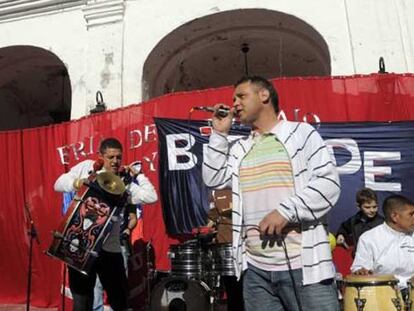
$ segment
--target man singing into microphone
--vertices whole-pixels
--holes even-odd
[[[126,272],[124,266],[123,257],[121,253],[120,234],[120,217],[113,222],[112,230],[105,241],[97,259],[88,276],[85,275],[69,267],[69,283],[74,302],[73,309],[76,311],[88,311],[92,310],[94,295],[94,290],[96,275],[98,275],[104,288],[107,293],[109,303],[114,311],[121,311],[127,309],[127,296],[128,292]],[[107,138],[101,142],[99,150],[99,161],[87,160],[79,163],[71,168],[69,172],[61,175],[56,181],[54,187],[55,191],[62,192],[66,192],[77,191],[88,177],[90,173],[95,171],[98,173],[105,171],[117,174],[120,170],[127,171],[131,176],[137,180],[138,184],[133,182],[129,183],[126,188],[130,195],[128,199],[130,204],[153,203],[157,201],[157,195],[153,186],[146,176],[140,172],[135,171],[134,167],[121,167],[122,155],[122,145],[116,138]],[[132,218],[124,232],[128,234],[133,228],[134,222]]]
[[[312,126],[306,123],[302,123],[278,120],[278,96],[272,84],[264,78],[256,76],[249,76],[242,79],[236,84],[233,99],[233,107],[227,116],[220,116],[216,111],[212,118],[213,132],[210,138],[203,165],[203,179],[207,186],[218,189],[232,188],[233,252],[237,277],[243,273],[243,292],[246,311],[303,310],[335,311],[339,310],[335,287],[333,283],[334,269],[325,225],[327,213],[337,201],[340,191],[338,174],[325,145],[320,136]],[[232,119],[236,114],[242,124],[251,126],[252,130],[250,136],[232,140],[228,139]],[[220,108],[231,108],[221,104],[214,106],[216,110]]]

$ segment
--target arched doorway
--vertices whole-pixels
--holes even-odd
[[[58,57],[49,51],[39,48],[31,46],[12,46],[0,49],[0,130],[7,130],[28,128],[52,124],[70,120],[71,100],[71,85],[66,67]]]
[[[294,16],[279,12],[261,9],[244,9],[218,13],[199,18],[185,24],[174,30],[161,40],[149,55],[144,65],[143,76],[143,100],[172,92],[216,87],[232,84],[246,72],[245,57],[246,55],[248,73],[261,75],[268,78],[298,76],[322,76],[331,74],[330,56],[327,44],[320,34],[308,24]],[[241,51],[243,44],[247,44],[249,50],[246,54]]]

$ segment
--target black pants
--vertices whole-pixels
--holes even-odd
[[[128,288],[127,279],[124,266],[122,254],[120,253],[113,253],[101,251],[88,276],[87,276],[69,267],[69,283],[73,298],[73,311],[91,311],[93,307],[94,294],[94,290],[96,279],[96,275],[98,275],[107,294],[109,303],[114,311],[121,311],[127,309],[127,302]]]
[[[242,281],[237,281],[237,278],[234,276],[222,276],[221,279],[225,287],[227,295],[227,310],[230,311],[243,311],[244,309],[243,291],[242,286]],[[260,306],[258,306],[258,310],[260,310]]]

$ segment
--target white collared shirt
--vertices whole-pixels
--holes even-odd
[[[126,188],[129,193],[128,199],[128,203],[133,204],[148,204],[156,202],[158,198],[154,187],[149,180],[144,174],[138,174],[137,179],[139,185],[133,182],[129,183]],[[89,159],[81,162],[71,168],[69,172],[62,174],[56,181],[54,185],[55,191],[62,192],[69,192],[76,191],[73,185],[75,179],[87,178],[93,169],[94,161]],[[119,218],[113,219],[113,225],[110,233],[107,237],[102,247],[105,251],[112,252],[121,252],[120,243],[120,223]],[[103,169],[97,173],[106,171]]]
[[[143,174],[139,174],[136,178],[138,182],[138,185],[134,183],[129,183],[126,188],[130,192],[129,203],[134,204],[150,204],[156,202],[158,199],[157,194],[154,187],[147,177]],[[80,178],[87,178],[92,170],[95,161],[87,159],[81,162],[71,168],[69,172],[61,175],[55,182],[54,187],[55,191],[62,192],[67,192],[76,191],[73,186],[74,180]],[[103,168],[99,173],[105,171]]]
[[[414,233],[409,234],[396,231],[385,223],[364,233],[359,240],[355,257],[351,270],[353,272],[362,268],[370,270],[377,274],[393,274],[399,281],[399,287],[406,287],[409,279],[414,276]]]

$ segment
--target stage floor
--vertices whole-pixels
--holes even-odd
[[[0,305],[0,311],[25,311],[26,309],[26,305]],[[56,311],[59,309],[57,308],[40,308],[32,307],[31,305],[30,310],[33,311]],[[227,306],[225,303],[221,303],[217,305],[216,304],[215,311],[225,311],[227,310]]]
[[[25,311],[26,309],[26,305],[9,305],[3,304],[5,305],[0,305],[0,311]],[[33,311],[56,311],[59,309],[55,308],[38,308],[31,306],[30,305],[30,310]]]

